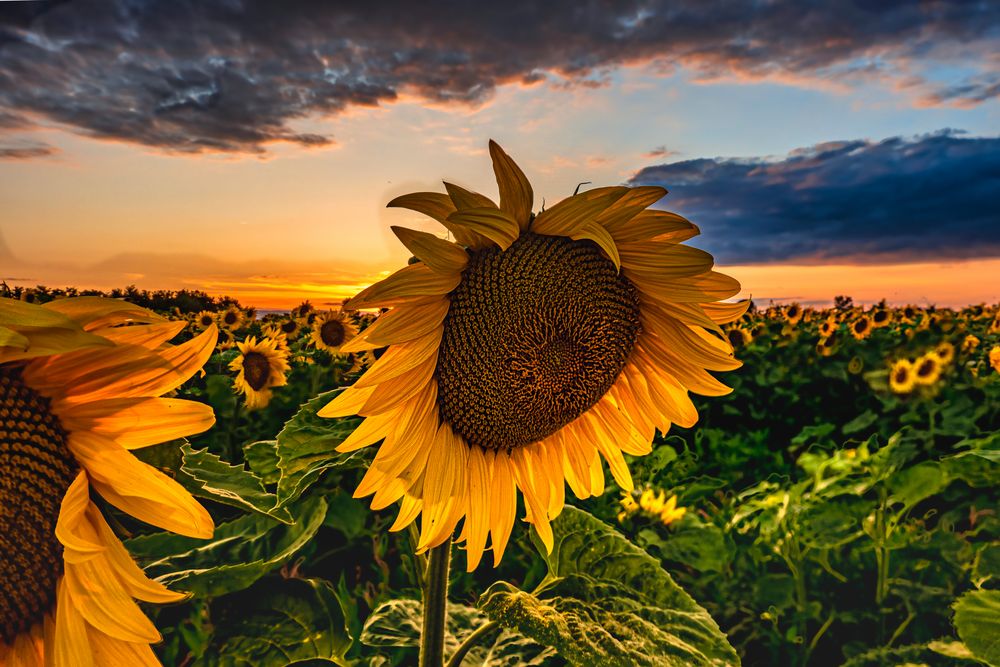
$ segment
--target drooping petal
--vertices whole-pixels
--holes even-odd
[[[526,231],[530,220],[533,203],[533,191],[530,183],[523,172],[517,165],[495,141],[489,140],[489,148],[500,196],[500,208],[509,214],[517,223],[521,231]]]
[[[468,254],[464,249],[455,244],[428,233],[397,226],[391,226],[392,230],[397,237],[410,252],[434,271],[445,274],[460,272],[465,268],[468,262]]]

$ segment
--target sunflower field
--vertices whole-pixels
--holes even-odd
[[[856,306],[845,296],[828,309],[731,301],[741,286],[713,268],[711,255],[683,244],[700,230],[680,216],[648,207],[666,194],[662,188],[594,188],[533,214],[531,186],[516,164],[491,141],[501,204],[448,183],[445,193],[414,193],[389,202],[439,220],[453,240],[399,227],[392,230],[414,257],[408,265],[340,305],[302,303],[289,312],[263,313],[196,292],[97,292],[0,287],[0,665],[357,666],[685,665],[1000,665],[1000,307]]]

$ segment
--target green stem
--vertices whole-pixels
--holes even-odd
[[[451,542],[450,537],[446,542],[430,550],[425,578],[423,608],[423,623],[419,662],[420,667],[441,667],[444,662],[444,638],[447,615],[446,611],[451,551]]]
[[[464,658],[471,649],[477,644],[480,639],[489,634],[499,627],[498,622],[490,621],[481,626],[467,637],[449,660],[446,667],[460,667]]]

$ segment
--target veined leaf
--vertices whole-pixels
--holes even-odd
[[[200,667],[282,667],[306,661],[312,665],[328,664],[349,665],[346,655],[353,643],[341,602],[328,582],[316,579],[289,579],[269,578],[255,584],[248,589],[213,604],[213,620],[215,627],[214,651],[196,663]]]
[[[206,449],[194,451],[189,444],[184,444],[181,449],[183,456],[182,472],[188,476],[182,481],[188,489],[199,496],[244,509],[249,509],[272,517],[288,525],[293,521],[286,507],[277,507],[277,496],[264,490],[263,481],[258,475],[242,466],[229,464]]]
[[[959,636],[975,657],[991,665],[1000,665],[1000,591],[992,590],[977,590],[965,594],[959,598],[953,606],[955,611],[954,622]]]
[[[554,649],[573,664],[629,667],[641,665],[690,666],[703,665],[717,667],[739,664],[738,656],[712,618],[660,567],[658,562],[607,525],[583,511],[568,506],[553,524],[554,544],[551,554],[546,555],[536,535],[532,535],[550,570],[537,593],[526,593],[502,581],[493,585],[480,597],[479,606],[490,618]]]
[[[265,515],[253,514],[217,526],[212,540],[203,540],[166,533],[159,533],[137,537],[126,541],[127,548],[138,559],[146,561],[146,572],[172,589],[191,592],[199,596],[217,596],[245,589],[269,572],[285,563],[314,536],[322,524],[327,508],[326,502],[318,496],[290,509],[293,525],[286,525]]]

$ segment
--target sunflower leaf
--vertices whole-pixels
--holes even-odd
[[[959,636],[975,657],[990,665],[1000,665],[1000,591],[992,590],[977,590],[965,594],[959,598],[953,606],[955,611],[954,622]]]
[[[231,465],[206,449],[196,451],[186,442],[181,448],[184,460],[180,471],[188,476],[182,479],[182,483],[194,494],[225,504],[265,514],[286,524],[292,523],[292,517],[286,507],[277,507],[277,496],[265,490],[262,479],[256,474],[240,465]]]
[[[411,599],[395,599],[382,604],[368,617],[360,638],[361,644],[378,649],[415,649],[419,647],[422,618],[422,602]],[[466,655],[463,664],[495,667],[539,666],[549,664],[549,659],[555,655],[554,649],[541,645],[513,630],[502,630],[483,637]],[[467,636],[491,620],[474,607],[449,603],[447,628],[445,634],[445,658],[450,658]]]
[[[260,665],[287,665],[304,661],[315,661],[308,664],[350,665],[345,656],[353,644],[343,606],[329,582],[316,579],[283,579],[274,577],[260,581],[247,590],[223,599],[212,605],[215,634],[212,652],[196,663],[199,667],[254,667]]]
[[[147,574],[174,590],[191,592],[200,597],[213,597],[245,589],[268,573],[284,564],[312,539],[322,525],[328,506],[321,497],[315,497],[289,508],[293,522],[290,526],[262,514],[251,514],[217,526],[213,538],[207,541],[164,532],[132,538],[124,543],[130,552],[145,565]]]
[[[601,521],[582,511],[568,506],[553,524],[554,546],[550,555],[541,548],[537,536],[532,534],[550,570],[536,593],[523,592],[504,582],[494,584],[480,597],[479,607],[492,619],[556,650],[571,663],[610,665],[703,665],[717,667],[740,664],[737,655],[709,614],[678,586],[657,561]]]
[[[298,499],[307,488],[317,481],[323,472],[333,468],[362,466],[366,455],[357,453],[339,453],[335,449],[361,422],[356,418],[325,418],[317,416],[317,412],[332,400],[342,390],[333,390],[319,395],[301,406],[297,414],[287,422],[277,436],[277,467],[280,473],[277,483],[278,507],[284,507]]]

